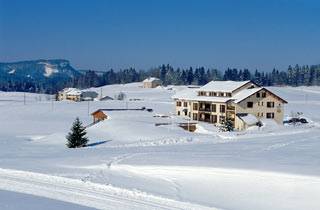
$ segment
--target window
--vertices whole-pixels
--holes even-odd
[[[193,110],[198,110],[198,104],[197,103],[193,103]]]
[[[274,117],[274,113],[267,113],[266,116],[268,118],[273,119]]]
[[[188,112],[185,108],[184,113],[184,115],[187,116]]]
[[[178,111],[177,113],[178,117],[180,115],[180,111]]]
[[[193,113],[193,120],[198,120],[198,116],[197,113]]]
[[[212,104],[212,112],[216,112],[216,104]]]
[[[215,92],[213,92],[213,96],[217,96],[217,93]]]
[[[184,107],[187,107],[187,102],[185,102],[183,103]]]
[[[253,108],[253,102],[247,102],[247,108]]]
[[[264,104],[264,102],[261,102],[261,106],[265,105]]]
[[[223,94],[225,93],[221,92],[220,91],[219,96],[223,97],[225,95]]]
[[[225,116],[220,116],[219,119],[219,123],[221,124],[225,122]]]
[[[265,98],[266,96],[266,92],[264,92],[261,94],[262,98]]]
[[[260,106],[260,102],[258,102],[258,106]]]
[[[273,108],[274,106],[274,102],[267,102],[267,107],[269,108]]]
[[[176,104],[176,106],[181,106],[181,101],[177,101]]]
[[[221,113],[225,113],[225,105],[220,105],[220,111]]]
[[[258,93],[260,92],[256,93],[256,97],[259,98],[260,98],[260,93]]]
[[[217,123],[217,115],[212,115],[212,123]]]
[[[233,95],[231,93],[227,93],[227,96],[230,97]]]

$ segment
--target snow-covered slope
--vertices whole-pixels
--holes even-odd
[[[222,133],[210,124],[201,123],[197,132],[191,134],[176,125],[180,122],[187,122],[187,120],[173,115],[175,106],[170,96],[186,87],[178,87],[147,89],[141,88],[141,82],[124,85],[112,85],[94,89],[104,96],[108,95],[112,97],[120,92],[126,93],[126,100],[120,101],[69,102],[65,101],[52,103],[47,95],[26,94],[26,106],[23,93],[0,93],[0,190],[19,192],[63,201],[86,206],[105,209],[144,209],[206,209],[320,209],[319,198],[320,192],[320,123],[320,91],[319,87],[298,88],[284,87],[274,87],[270,88],[289,102],[285,108],[287,116],[293,111],[303,112],[310,123],[306,125],[290,126],[276,126],[269,122],[261,130],[253,129],[243,132]],[[145,111],[109,111],[109,119],[87,128],[91,146],[79,149],[67,149],[65,137],[74,119],[78,116],[87,125],[93,121],[89,113],[100,108],[138,108],[143,106],[154,109],[152,113]],[[6,206],[6,200],[0,198],[0,206]]]

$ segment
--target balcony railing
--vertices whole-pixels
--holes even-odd
[[[199,111],[211,112],[212,111],[211,108],[201,108],[200,106]]]

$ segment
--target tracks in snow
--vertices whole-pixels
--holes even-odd
[[[5,190],[29,194],[72,203],[100,209],[147,209],[209,209],[207,207],[189,203],[182,202],[146,194],[146,193],[118,188],[112,186],[97,184],[90,182],[84,182],[80,180],[42,174],[38,173],[0,168],[0,189]]]
[[[218,206],[224,209],[259,209],[263,210],[276,209],[296,210],[305,209],[316,210],[320,209],[320,177],[262,171],[249,170],[245,169],[218,168],[202,167],[178,166],[145,165],[141,166],[137,165],[115,165],[110,169],[135,176],[148,177],[157,180],[161,179],[166,180],[179,190],[179,199],[211,206]]]

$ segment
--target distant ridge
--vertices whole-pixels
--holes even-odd
[[[74,78],[80,76],[79,72],[71,66],[69,61],[64,59],[37,59],[39,60],[34,60],[11,62],[0,62],[0,86],[1,90],[10,91],[14,90],[17,91],[44,92],[54,92],[61,87],[65,86],[65,84]]]

